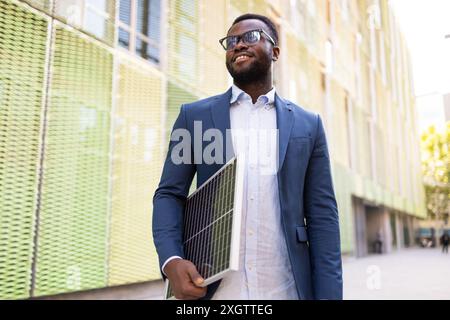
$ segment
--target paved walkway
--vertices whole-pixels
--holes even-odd
[[[344,299],[359,300],[364,299],[385,299],[389,300],[394,299],[450,299],[450,254],[442,254],[440,249],[431,249],[413,248],[399,251],[384,255],[375,255],[362,258],[344,258],[343,262],[344,284]]]
[[[439,249],[425,249],[415,248],[384,255],[375,255],[363,258],[343,258],[344,284],[344,299],[360,300],[365,299],[408,299],[450,299],[450,253],[444,256]],[[163,291],[163,281],[154,281],[146,283],[122,286],[41,298],[43,299],[161,299]]]

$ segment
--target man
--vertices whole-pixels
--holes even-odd
[[[442,252],[444,253],[448,253],[448,247],[450,243],[450,237],[447,231],[445,231],[441,238],[442,248]]]
[[[226,37],[220,41],[226,52],[226,66],[233,79],[233,86],[226,93],[182,106],[173,130],[186,129],[194,136],[194,121],[201,121],[203,131],[212,128],[219,129],[227,143],[232,142],[234,153],[256,158],[256,161],[247,161],[245,172],[242,239],[240,254],[241,265],[240,270],[204,288],[200,287],[203,280],[193,263],[183,259],[182,236],[182,224],[184,205],[195,172],[198,186],[202,184],[226,163],[228,156],[221,164],[191,163],[176,164],[170,156],[176,142],[171,141],[160,184],[154,195],[153,234],[163,276],[169,278],[176,298],[187,299],[342,299],[342,278],[338,213],[331,177],[329,156],[324,130],[320,116],[309,112],[277,95],[272,85],[272,64],[279,58],[278,35],[274,24],[266,17],[253,14],[245,14],[234,21]],[[251,135],[242,139],[226,136],[227,129],[244,132],[278,130],[278,144],[265,143]]]

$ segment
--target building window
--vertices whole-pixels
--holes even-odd
[[[107,0],[86,0],[85,17],[84,26],[86,30],[94,35],[99,38],[103,38],[107,35],[108,20],[110,16],[108,12],[108,7]]]
[[[199,16],[199,8],[198,1],[192,0],[180,0],[171,2],[171,13],[170,20],[174,22],[171,23],[169,50],[171,56],[170,71],[181,80],[187,84],[192,85],[198,81],[199,77],[199,51],[200,53],[198,24]]]
[[[131,25],[131,0],[122,0],[120,1],[119,18],[120,22],[122,22],[129,26]]]
[[[160,59],[159,40],[160,42],[160,22],[161,0],[120,0],[118,30],[118,45],[127,49],[144,59],[158,63]]]
[[[56,0],[54,6],[54,11],[56,15],[65,19],[68,24],[77,28],[80,28],[101,40],[111,41],[113,34],[113,25],[112,20],[114,9],[113,2],[106,0]]]
[[[129,49],[130,43],[130,33],[122,28],[119,28],[118,33],[118,39],[119,45],[125,48]]]

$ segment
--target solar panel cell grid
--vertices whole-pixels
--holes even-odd
[[[227,273],[238,268],[237,257],[239,249],[241,217],[242,196],[236,196],[242,193],[243,174],[237,158],[233,158],[226,165],[188,197],[185,207],[184,218],[184,232],[183,237],[185,258],[193,263],[205,280],[205,286],[223,277]],[[173,298],[173,293],[167,279],[166,288],[166,298]]]

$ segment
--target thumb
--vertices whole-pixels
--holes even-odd
[[[190,277],[192,281],[195,285],[200,286],[204,281],[203,277],[200,275],[194,265],[191,269],[190,267],[188,272]]]

